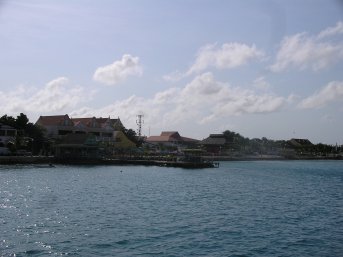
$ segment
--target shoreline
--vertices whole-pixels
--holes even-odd
[[[202,157],[206,160],[213,161],[285,161],[306,160],[343,160],[343,156],[307,156],[287,157],[277,156],[267,155],[264,155],[260,156],[242,156],[238,157],[228,156],[206,156]]]
[[[136,165],[153,166],[170,167],[193,168],[217,168],[218,162],[227,161],[286,161],[309,160],[317,161],[318,160],[343,160],[343,156],[335,156],[311,157],[307,156],[301,157],[287,158],[279,156],[243,156],[239,157],[225,156],[203,156],[204,162],[195,163],[189,162],[165,161],[149,159],[142,159],[138,158],[128,159],[57,159],[53,156],[0,156],[0,165],[17,165],[44,164],[51,165],[55,164],[74,165]]]

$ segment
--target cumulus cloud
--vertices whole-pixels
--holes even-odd
[[[260,76],[262,77],[259,77],[253,81],[253,87],[254,87],[261,90],[268,90],[270,87],[270,83],[266,81],[265,77],[264,76]]]
[[[249,46],[245,44],[237,43],[225,43],[219,47],[215,44],[206,45],[200,48],[197,54],[194,62],[189,69],[185,72],[175,71],[163,76],[163,79],[168,82],[176,82],[188,76],[202,72],[209,68],[224,69],[232,69],[246,64],[251,61],[255,59],[262,59],[264,55],[263,51],[257,49],[255,45]]]
[[[82,87],[71,85],[68,79],[64,77],[59,77],[47,83],[42,89],[38,90],[21,86],[9,92],[0,92],[0,97],[2,100],[0,104],[0,109],[5,113],[11,114],[20,112],[29,113],[42,113],[60,111],[70,108],[74,108],[82,101],[89,99],[92,93],[86,94]]]
[[[215,44],[205,46],[200,49],[197,55],[194,64],[190,68],[186,74],[189,75],[195,73],[200,72],[210,67],[214,67],[218,69],[229,69],[238,67],[245,64],[249,61],[260,58],[264,55],[262,51],[258,50],[255,45],[249,46],[245,44],[235,43],[226,43],[219,47]]]
[[[93,76],[94,80],[107,85],[115,85],[123,81],[130,76],[142,76],[143,70],[139,63],[139,57],[134,57],[128,54],[123,55],[121,60],[116,61],[112,64],[97,68]]]
[[[306,33],[301,33],[286,37],[282,41],[275,60],[274,64],[270,66],[270,69],[275,72],[283,71],[291,67],[298,68],[302,70],[307,69],[311,69],[315,71],[326,68],[342,59],[343,59],[343,42],[334,43],[324,39],[328,37],[342,33],[342,24],[340,21],[335,27],[324,30],[317,36],[310,36]]]
[[[343,81],[334,81],[329,83],[324,87],[320,90],[316,92],[312,95],[302,100],[299,105],[300,108],[308,109],[313,108],[319,108],[323,107],[328,104],[335,101],[343,100]]]
[[[185,77],[185,73],[184,75],[183,73],[179,71],[175,71],[171,73],[163,76],[163,79],[168,82],[176,82],[180,80]]]
[[[171,104],[176,102],[177,101],[180,90],[179,88],[171,88],[164,91],[159,92],[155,94],[153,101],[156,104]]]
[[[318,38],[320,39],[325,37],[329,37],[341,34],[343,34],[343,22],[339,21],[340,22],[337,22],[336,26],[332,27],[330,27],[322,31],[318,34]]]
[[[138,113],[144,113],[146,124],[154,124],[154,127],[164,128],[184,123],[191,124],[201,124],[228,117],[246,114],[263,113],[268,113],[278,111],[287,103],[287,99],[270,94],[259,94],[254,91],[232,86],[226,83],[218,81],[215,79],[212,73],[208,72],[197,76],[182,88],[172,88],[156,93],[152,98],[145,98],[133,96],[126,99],[117,101],[112,104],[98,109],[82,108],[73,112],[71,115],[76,116],[80,115],[87,116],[101,116],[108,114],[115,117],[119,116],[127,127],[135,127],[135,118]]]
[[[187,102],[192,103],[189,99],[194,99],[192,101],[200,104],[207,103],[206,108],[210,109],[213,115],[218,118],[233,115],[239,115],[247,113],[265,113],[279,110],[285,103],[286,99],[282,97],[277,97],[270,94],[258,94],[252,90],[243,89],[239,87],[234,87],[222,82],[216,81],[211,73],[206,73],[197,77],[183,89],[184,99],[188,99]]]
[[[198,100],[200,96],[201,97],[206,97],[206,98],[215,96],[216,97],[220,97],[219,92],[225,88],[224,83],[219,82],[215,80],[213,74],[209,72],[208,72],[194,78],[190,83],[186,85],[181,94],[183,97],[187,99],[189,97],[193,98]],[[202,101],[205,99],[200,99]]]

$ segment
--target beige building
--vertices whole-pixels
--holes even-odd
[[[128,149],[136,147],[135,143],[129,140],[123,132],[124,127],[119,118],[118,119],[104,118],[98,118],[94,117],[88,118],[71,118],[67,115],[45,116],[40,116],[36,123],[36,125],[43,127],[46,131],[46,135],[49,139],[56,140],[56,142],[63,142],[63,147],[72,147],[71,139],[77,138],[72,136],[81,134],[93,136],[94,140],[98,145],[100,147],[105,147],[109,149]],[[61,145],[56,145],[56,147],[61,147]]]
[[[43,127],[46,131],[47,137],[54,139],[58,139],[65,135],[70,134],[92,134],[96,136],[97,141],[111,141],[114,136],[114,132],[120,131],[124,128],[119,118],[118,119],[104,118],[98,118],[94,117],[90,118],[71,118],[67,115],[45,116],[40,116],[36,123],[36,125]]]

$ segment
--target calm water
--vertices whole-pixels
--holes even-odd
[[[28,166],[0,166],[0,256],[58,256],[62,255],[77,256],[343,256],[343,161],[298,161],[274,162],[231,162],[221,163],[220,169],[187,170],[170,168],[130,166],[106,167],[58,166],[54,168],[47,168]]]

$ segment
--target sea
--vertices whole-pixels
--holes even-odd
[[[331,256],[343,256],[343,161],[232,161],[221,162],[219,168],[199,169],[188,169],[147,166],[57,166],[34,165],[0,166],[0,256],[214,256]]]

